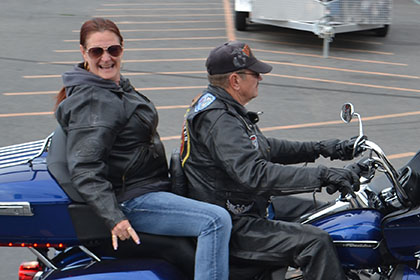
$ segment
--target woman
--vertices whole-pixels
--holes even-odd
[[[195,261],[195,279],[228,279],[228,246],[231,228],[230,216],[223,208],[182,197],[169,192],[171,188],[169,179],[164,147],[156,130],[158,119],[156,108],[145,96],[136,91],[129,81],[120,74],[121,63],[123,52],[123,39],[118,28],[112,21],[100,18],[96,18],[83,23],[80,33],[80,49],[85,62],[75,66],[73,70],[63,74],[64,87],[57,96],[57,105],[56,116],[67,137],[67,160],[72,182],[85,200],[105,222],[111,231],[112,241],[115,251],[118,246],[118,239],[123,240],[131,238],[139,245],[141,241],[135,232],[179,236],[197,236],[198,240]]]

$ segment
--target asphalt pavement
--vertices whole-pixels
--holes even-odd
[[[204,64],[209,51],[214,47],[230,39],[246,41],[257,57],[273,65],[273,71],[263,77],[259,90],[259,97],[246,106],[251,110],[264,111],[258,126],[269,136],[301,141],[351,137],[358,134],[357,122],[346,124],[339,122],[339,111],[343,102],[352,102],[364,121],[364,130],[368,137],[379,144],[397,167],[402,166],[419,148],[420,124],[420,5],[412,0],[395,0],[393,8],[393,20],[387,37],[377,37],[371,32],[356,32],[336,35],[330,46],[329,59],[322,56],[322,40],[313,33],[256,24],[250,25],[247,31],[239,32],[232,29],[232,1],[178,0],[121,1],[101,0],[19,0],[15,1],[2,1],[0,12],[0,32],[2,38],[0,46],[0,147],[44,138],[57,127],[53,112],[55,94],[61,89],[61,74],[81,59],[78,42],[78,31],[84,21],[96,16],[106,17],[116,22],[125,38],[125,49],[122,73],[129,78],[134,86],[150,98],[158,108],[160,119],[158,130],[164,142],[168,155],[180,142],[179,138],[184,113],[193,98],[205,89],[207,82]],[[34,259],[33,255],[25,248],[0,248],[0,280],[17,279],[17,270],[21,261]],[[319,160],[322,164],[340,166],[344,163]]]

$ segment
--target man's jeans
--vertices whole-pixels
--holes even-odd
[[[197,237],[198,240],[195,259],[195,280],[227,280],[229,275],[229,268],[228,264],[229,256],[229,242],[232,225],[229,213],[221,207],[207,203],[198,201],[183,197],[167,192],[151,192],[136,198],[126,201],[121,204],[121,208],[129,220],[132,226],[136,231],[154,234],[177,236],[190,236]]]

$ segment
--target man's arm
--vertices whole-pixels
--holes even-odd
[[[327,168],[322,166],[313,168],[304,167],[286,166],[266,160],[262,154],[252,143],[244,125],[239,119],[225,112],[219,116],[214,122],[206,121],[207,116],[201,116],[202,120],[199,125],[201,126],[200,131],[205,131],[206,135],[201,135],[201,140],[206,146],[212,155],[216,165],[225,171],[232,179],[252,192],[272,194],[295,191],[310,191],[320,187],[323,183],[322,179],[325,174]],[[214,114],[214,112],[207,112],[206,114]]]
[[[285,140],[281,140],[273,138],[267,138],[270,145],[271,159],[272,162],[284,164],[292,164],[306,162],[314,162],[319,156],[319,149],[317,146],[318,142],[302,142]]]

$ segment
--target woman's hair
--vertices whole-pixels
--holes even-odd
[[[82,26],[80,32],[80,44],[84,47],[86,47],[86,41],[88,37],[91,33],[108,31],[112,32],[118,36],[121,44],[123,43],[123,38],[118,27],[117,27],[115,23],[110,20],[102,18],[93,18],[93,19],[86,21]]]
[[[97,32],[101,32],[108,31],[113,32],[119,39],[121,46],[123,42],[123,38],[117,25],[112,21],[107,19],[101,18],[94,18],[87,21],[81,26],[80,35],[80,45],[86,48],[86,42],[90,34]],[[63,87],[59,92],[56,97],[55,111],[58,106],[66,97],[65,88]]]

